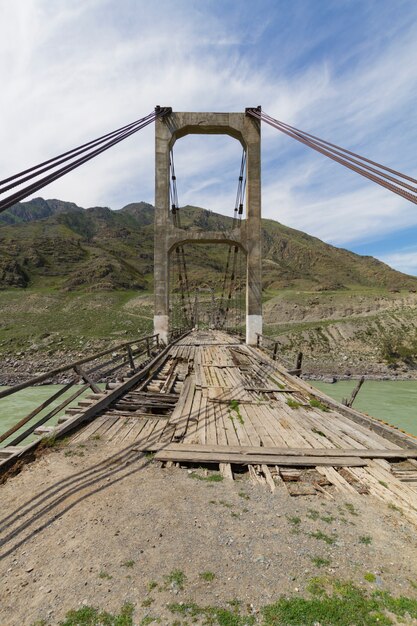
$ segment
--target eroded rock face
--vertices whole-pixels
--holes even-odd
[[[415,293],[378,295],[374,296],[354,293],[339,295],[317,295],[300,293],[274,298],[264,304],[265,330],[280,342],[280,349],[284,357],[292,359],[298,351],[302,351],[305,356],[303,370],[316,375],[327,374],[343,376],[368,374],[373,377],[417,377],[417,297]]]
[[[0,259],[0,288],[14,287],[23,288],[27,287],[29,280],[28,276],[19,263],[13,259]]]

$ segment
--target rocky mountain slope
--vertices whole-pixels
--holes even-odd
[[[130,204],[117,212],[103,206],[83,209],[72,203],[38,198],[18,205],[0,215],[0,288],[42,286],[66,290],[152,289],[153,277],[153,206],[143,202]],[[316,238],[271,220],[263,220],[263,282],[266,289],[296,288],[318,290],[338,290],[360,286],[393,289],[417,289],[417,278],[402,274],[373,258],[360,256],[324,243]],[[192,259],[189,272],[192,285],[200,285],[203,275],[208,286],[221,285],[227,251],[226,246],[188,246],[187,250]],[[195,230],[229,229],[232,222],[230,218],[196,207],[184,207],[181,211],[183,227]]]
[[[14,373],[28,370],[28,360],[33,371],[39,370],[37,360],[40,354],[44,368],[105,345],[141,335],[152,328],[153,252],[153,230],[154,208],[145,202],[131,204],[116,212],[104,207],[84,209],[72,203],[38,198],[19,205],[0,215],[0,306],[3,315],[0,321],[0,353],[5,359],[8,372],[5,380],[13,380]],[[264,332],[279,339],[281,355],[292,360],[299,350],[304,351],[306,369],[313,373],[357,374],[414,376],[417,357],[417,278],[400,273],[371,257],[366,257],[326,244],[318,239],[270,220],[263,220]],[[227,257],[227,246],[188,246],[190,288],[205,286],[220,289]],[[200,208],[184,207],[181,211],[183,227],[197,230],[230,229],[232,219]]]

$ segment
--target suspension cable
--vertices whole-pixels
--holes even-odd
[[[217,327],[223,328],[227,323],[233,291],[236,291],[235,283],[237,256],[239,252],[238,246],[233,245],[229,245],[225,270],[217,317]],[[240,225],[243,213],[244,200],[246,187],[246,151],[243,150],[242,155],[237,190],[232,228],[235,228],[237,223]],[[229,277],[229,268],[232,268]]]
[[[42,178],[36,182],[29,185],[0,201],[0,213],[23,199],[76,168],[142,129],[157,119],[166,115],[172,111],[169,107],[156,107],[155,111],[149,114],[140,120],[115,131],[72,150],[59,156],[49,160],[49,165],[42,167],[46,162],[4,180],[2,184],[11,180],[20,178],[22,179],[4,188],[0,188],[0,193],[4,193],[8,189],[21,184],[25,181],[37,176],[42,173],[54,168],[59,164],[69,160],[80,154],[83,156]],[[35,172],[37,171],[24,178],[21,176],[29,171]],[[91,148],[95,148],[90,152]]]
[[[175,250],[179,275],[180,289],[181,305],[184,317],[186,322],[189,326],[193,326],[193,309],[189,284],[186,260],[184,246],[180,245]],[[173,152],[171,149],[170,156],[170,187],[169,189],[172,213],[174,226],[181,228],[180,211],[178,200],[178,196],[175,169]]]
[[[416,179],[392,169],[324,140],[275,119],[260,110],[260,108],[256,109],[252,108],[246,110],[247,114],[260,120],[265,122],[278,130],[357,173],[361,175],[412,202],[417,204],[417,188],[405,183],[401,178],[417,184]],[[368,163],[376,167],[371,167]]]

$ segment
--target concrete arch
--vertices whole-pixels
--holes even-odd
[[[262,333],[261,262],[261,189],[260,166],[260,121],[243,113],[177,112],[157,119],[155,123],[155,260],[155,300],[154,323],[155,333],[159,333],[162,340],[167,342],[169,323],[169,257],[172,250],[182,243],[222,243],[239,246],[246,253],[247,265],[246,296],[246,340],[248,344],[256,345],[257,333]],[[246,150],[247,166],[246,218],[238,229],[226,233],[218,231],[202,232],[187,231],[174,227],[169,218],[170,201],[169,196],[169,158],[170,150],[177,140],[189,134],[225,134],[237,139]]]

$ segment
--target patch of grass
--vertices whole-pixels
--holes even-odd
[[[388,503],[388,508],[391,508],[389,509],[399,512],[402,516],[403,512],[402,509],[393,503],[389,502],[391,503]]]
[[[239,491],[238,495],[242,498],[246,500],[249,500],[250,498],[250,496],[242,490],[240,491]]]
[[[255,617],[251,615],[241,615],[239,611],[241,603],[239,601],[238,606],[234,606],[232,611],[221,607],[216,607],[210,606],[202,607],[192,602],[180,603],[169,604],[168,608],[172,613],[176,613],[186,617],[190,617],[194,623],[199,617],[204,619],[203,623],[207,625],[230,626],[251,626],[255,624]]]
[[[329,408],[317,399],[315,398],[311,398],[309,403],[312,408],[317,408],[324,412],[329,412]]]
[[[359,542],[362,544],[366,545],[370,545],[372,542],[372,537],[368,535],[364,536],[360,536],[359,538]]]
[[[332,523],[336,518],[334,516],[330,515],[325,515],[327,516],[322,516],[320,517],[321,521],[325,522],[326,523]]]
[[[315,521],[315,520],[319,519],[320,515],[321,514],[317,511],[313,509],[309,509],[307,513],[307,517]]]
[[[310,536],[317,539],[317,540],[321,540],[325,542],[326,544],[331,545],[335,543],[336,542],[336,538],[335,537],[331,537],[320,530],[313,532],[310,533]]]
[[[122,607],[120,613],[116,616],[105,611],[101,611],[93,607],[85,606],[76,610],[72,610],[67,613],[64,621],[60,622],[60,626],[133,626],[133,616],[134,606],[130,603],[125,603]]]
[[[380,480],[378,481],[380,485],[381,485],[385,488],[388,489],[388,484],[384,481]]]
[[[291,516],[287,518],[290,524],[294,525],[292,526],[296,526],[300,525],[301,521],[301,518],[297,516]]]
[[[121,564],[121,567],[131,568],[135,565],[135,561],[133,560],[129,560],[124,562]]]
[[[147,607],[151,606],[151,605],[154,601],[154,599],[150,597],[149,597],[142,601],[142,603],[141,606],[146,608]]]
[[[89,438],[92,440],[96,441],[101,440],[101,435],[97,434]]]
[[[219,500],[219,502],[217,502],[227,508],[233,508],[233,504],[226,502],[228,501],[223,500]]]
[[[327,578],[319,577],[314,577],[309,580],[306,588],[308,592],[314,595],[322,595],[326,592]]]
[[[170,572],[170,574],[166,575],[164,578],[167,586],[170,585],[177,587],[179,590],[183,590],[186,582],[186,576],[181,570],[175,569]]]
[[[321,557],[319,556],[310,557],[311,560],[315,566],[319,568],[330,565],[331,561],[330,559]]]
[[[236,512],[231,511],[233,512],[231,512],[231,517],[235,518],[239,518],[240,516],[240,514]]]
[[[46,436],[41,439],[40,448],[45,449],[45,448],[52,449],[59,449],[65,447],[68,443],[69,440],[68,437],[58,439],[56,435],[52,435],[50,436]]]
[[[213,581],[215,577],[215,575],[213,572],[209,571],[204,571],[206,572],[201,572],[199,575],[202,580],[209,582]]]
[[[229,417],[232,421],[236,418],[239,422],[240,424],[244,424],[244,420],[243,417],[240,412],[239,403],[237,400],[230,400],[228,411]]]
[[[149,626],[149,624],[151,624],[156,621],[156,618],[151,616],[146,616],[141,620],[140,625],[141,626]],[[102,626],[100,625],[102,624],[98,625],[96,626]]]
[[[81,451],[73,450],[69,449],[64,452],[64,456],[67,457],[77,456],[82,457],[84,456],[84,451],[80,450]]]
[[[216,473],[210,474],[206,476],[203,476],[195,472],[193,472],[187,475],[191,478],[193,478],[201,481],[212,482],[221,482],[225,479],[224,478],[221,474]]]
[[[413,589],[417,589],[417,581],[414,581],[410,579],[408,581],[411,586]]]
[[[105,571],[101,570],[99,574],[99,578],[102,579],[111,580],[112,578],[112,576]]]
[[[236,598],[229,600],[226,603],[234,609],[235,613],[237,613],[240,609],[242,605],[242,601]]]
[[[148,583],[147,588],[149,592],[157,588],[158,584],[156,581],[153,580]]]
[[[322,437],[327,438],[325,434],[321,431],[314,427],[310,430],[316,434],[317,434]]]
[[[402,618],[408,615],[413,619],[417,614],[417,601],[406,597],[394,598],[387,592],[375,592],[368,596],[365,591],[350,583],[336,581],[333,585],[332,593],[327,593],[322,580],[317,578],[312,586],[314,597],[309,599],[297,597],[293,598],[281,597],[277,602],[261,609],[265,626],[312,626],[318,623],[324,626],[390,626],[395,622],[386,614],[386,610],[398,618]]]
[[[301,403],[298,402],[291,398],[288,398],[286,402],[286,403],[289,407],[293,409],[298,409],[300,406],[301,408]]]
[[[145,453],[145,457],[148,459],[152,460],[154,458],[155,454],[155,452],[153,452],[149,451]]]
[[[364,579],[368,582],[370,582],[372,583],[376,581],[376,575],[370,572],[366,572],[364,575]]]
[[[344,503],[343,508],[353,516],[358,516],[359,514],[352,503]],[[344,510],[340,508],[339,508],[339,510]]]

